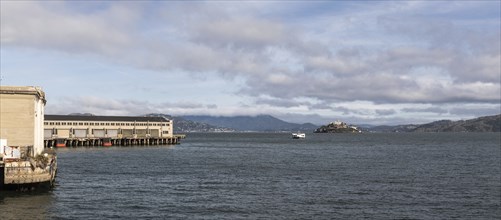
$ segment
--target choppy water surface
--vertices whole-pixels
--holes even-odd
[[[307,134],[306,140],[292,140],[289,134],[226,134],[191,134],[179,145],[173,146],[58,149],[59,163],[58,183],[54,191],[42,193],[3,193],[0,197],[1,219],[96,219],[110,218],[133,219],[355,219],[363,218],[374,219],[499,219],[501,215],[501,133],[349,134]]]

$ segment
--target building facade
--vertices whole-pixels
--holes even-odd
[[[27,156],[35,156],[41,153],[44,149],[44,108],[46,103],[45,94],[40,87],[24,86],[0,86],[0,138],[10,146],[27,147],[32,147],[32,149]],[[1,153],[4,153],[3,148]]]
[[[44,139],[55,139],[59,138],[68,139],[82,139],[105,138],[119,139],[126,138],[169,138],[173,137],[173,121],[160,117],[141,117],[119,116],[103,116],[71,115],[45,115],[44,128]]]

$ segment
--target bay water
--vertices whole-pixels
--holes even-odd
[[[180,145],[168,146],[102,147],[57,149],[59,170],[55,188],[48,192],[0,192],[0,219],[244,219],[501,219],[501,133],[372,133],[350,134],[306,134],[306,139],[294,140],[289,133],[201,133],[187,135]]]

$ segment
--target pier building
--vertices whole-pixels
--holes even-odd
[[[54,146],[58,147],[73,146],[109,146],[116,145],[120,146],[129,145],[145,145],[178,144],[180,136],[173,134],[173,121],[162,117],[144,117],[122,116],[106,116],[84,115],[45,115],[44,128],[45,147],[49,147]]]

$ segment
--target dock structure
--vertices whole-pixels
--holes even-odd
[[[109,146],[129,146],[168,145],[179,144],[184,135],[173,135],[173,121],[162,117],[146,117],[124,116],[106,116],[84,115],[45,115],[44,128],[44,145],[46,148],[55,147],[76,147]]]
[[[87,139],[77,138],[53,138],[44,140],[45,148],[58,147],[86,147],[109,146],[140,146],[163,145],[173,145],[180,144],[180,140],[185,136],[181,135],[174,135],[173,137],[153,138],[118,138],[114,139],[108,138],[91,138]]]

